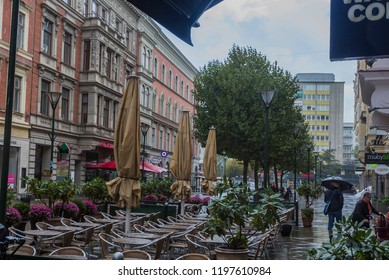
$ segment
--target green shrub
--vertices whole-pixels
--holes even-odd
[[[105,180],[99,177],[97,177],[92,180],[84,183],[81,187],[81,193],[87,197],[89,199],[95,204],[108,203],[112,202],[112,199],[108,191]]]
[[[12,206],[18,210],[22,217],[22,220],[25,221],[29,220],[29,216],[30,206],[28,203],[24,202],[17,202]]]
[[[311,249],[308,253],[307,258],[313,260],[389,260],[389,242],[388,240],[381,242],[372,233],[372,228],[361,228],[362,223],[353,222],[351,216],[347,219],[343,216],[341,222],[335,224],[336,234],[330,243],[323,243],[319,249]]]

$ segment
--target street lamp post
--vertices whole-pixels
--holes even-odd
[[[264,165],[264,188],[268,187],[269,166],[268,157],[268,140],[269,120],[269,108],[273,98],[275,94],[275,90],[262,90],[260,92],[263,102],[265,106],[265,134]]]
[[[297,149],[295,144],[293,151],[293,155],[294,175],[294,196],[295,214],[295,221],[297,227],[298,225],[298,210],[297,193],[296,188],[297,190]],[[294,129],[294,133],[293,135],[295,140],[297,140],[301,130],[301,126],[297,125]]]
[[[49,92],[45,94],[47,94],[52,110],[52,123],[51,134],[49,134],[49,136],[51,141],[51,145],[50,164],[50,177],[52,180],[53,174],[53,167],[54,147],[54,142],[56,137],[55,132],[55,111],[59,101],[62,93],[60,92]]]
[[[306,146],[307,150],[307,176],[308,176],[307,178],[307,182],[310,183],[310,155],[312,147],[310,143],[309,142]]]
[[[144,164],[145,160],[146,153],[145,148],[146,140],[146,136],[150,126],[148,124],[142,123],[141,124],[141,132],[143,136],[143,141],[142,158],[142,179],[145,180]]]
[[[317,152],[316,151],[314,156],[315,158],[315,167],[314,178],[314,182],[316,186],[317,183],[317,162],[319,153]]]

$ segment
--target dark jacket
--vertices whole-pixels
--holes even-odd
[[[365,219],[370,219],[370,214],[368,209],[368,205],[369,204],[365,203],[362,199],[357,202],[354,210],[352,214],[353,222],[359,221],[358,222],[358,223],[362,222]],[[369,202],[372,212],[373,213],[378,215],[379,213],[371,204],[370,202]],[[366,227],[369,227],[369,223],[366,223],[362,226]]]
[[[329,203],[328,202],[331,198],[332,194],[334,194],[332,198],[331,203],[329,207],[329,211],[327,212],[331,213],[336,212],[342,210],[344,202],[343,194],[342,194],[341,190],[337,189],[333,189],[335,190],[329,190],[325,191],[324,195],[324,199],[325,203]]]

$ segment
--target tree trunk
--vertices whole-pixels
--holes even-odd
[[[247,184],[247,180],[248,168],[248,162],[249,161],[245,160],[243,162],[243,183],[246,184]]]

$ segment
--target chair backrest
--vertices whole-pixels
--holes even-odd
[[[207,256],[203,254],[195,253],[190,253],[183,255],[175,259],[178,260],[209,260],[211,259]]]
[[[24,232],[20,230],[13,227],[9,227],[8,230],[11,236],[18,237],[23,239],[29,242],[31,242],[35,240],[31,237],[27,236],[25,236]]]
[[[249,246],[249,248],[253,248],[254,253],[253,255],[253,259],[256,260],[259,258],[263,257],[267,249],[267,245],[269,238],[270,237],[268,232],[262,235],[258,240]]]
[[[211,257],[211,253],[209,249],[206,247],[198,243],[203,239],[198,236],[191,234],[186,234],[185,237],[187,241],[188,249],[188,253],[203,253]]]
[[[111,256],[110,249],[110,248],[114,250],[119,251],[121,250],[121,247],[113,243],[112,241],[115,237],[115,236],[108,234],[104,233],[100,233],[98,234],[99,238],[99,244],[100,242],[102,256],[103,258],[107,258]]]
[[[162,225],[171,224],[171,222],[169,221],[164,220],[164,219],[159,218],[158,217],[157,222]]]
[[[116,236],[117,237],[121,238],[125,236],[125,232],[122,231],[118,229],[112,229],[111,232],[111,234]]]
[[[123,213],[123,210],[117,209],[119,210],[115,210],[115,212],[117,216],[125,216],[125,213]]]
[[[36,222],[36,227],[40,230],[46,230],[53,225],[43,222]]]
[[[133,226],[136,231],[140,233],[144,233],[145,231],[145,230],[144,226],[143,226],[139,224],[134,224]]]
[[[62,255],[69,255],[82,256],[86,257],[86,255],[85,251],[78,247],[74,247],[72,246],[70,247],[63,247],[55,250],[50,253],[49,256]]]
[[[153,258],[155,260],[160,259],[161,255],[168,250],[168,246],[170,242],[170,237],[172,233],[167,233],[169,234],[165,234],[156,239],[152,240],[148,243],[147,244],[136,247],[134,249],[142,250],[147,248],[151,248],[153,249],[153,253],[152,260]]]
[[[68,218],[66,218],[62,217],[60,221],[61,221],[61,223],[65,226],[70,226],[73,222],[74,224],[74,221]]]
[[[84,243],[84,245],[86,245],[90,243],[93,237],[95,230],[93,227],[88,227],[74,233],[75,239],[79,241],[83,241]]]
[[[168,216],[167,218],[170,222],[175,223],[178,221],[177,218],[176,218],[172,216]]]
[[[36,247],[34,247],[30,245],[25,244],[21,246],[20,246],[15,253],[17,255],[24,255],[35,256],[37,252],[35,248]],[[8,248],[11,253],[20,245],[10,245]]]
[[[135,250],[126,250],[122,252],[124,258],[131,259],[147,260],[151,260],[151,256],[145,251],[141,250],[137,250],[133,249]]]
[[[154,228],[155,229],[159,228],[160,225],[153,221],[152,220],[148,220],[146,223],[148,227]]]
[[[85,221],[91,223],[95,223],[93,222],[97,219],[95,217],[88,215],[84,215],[84,217]]]

